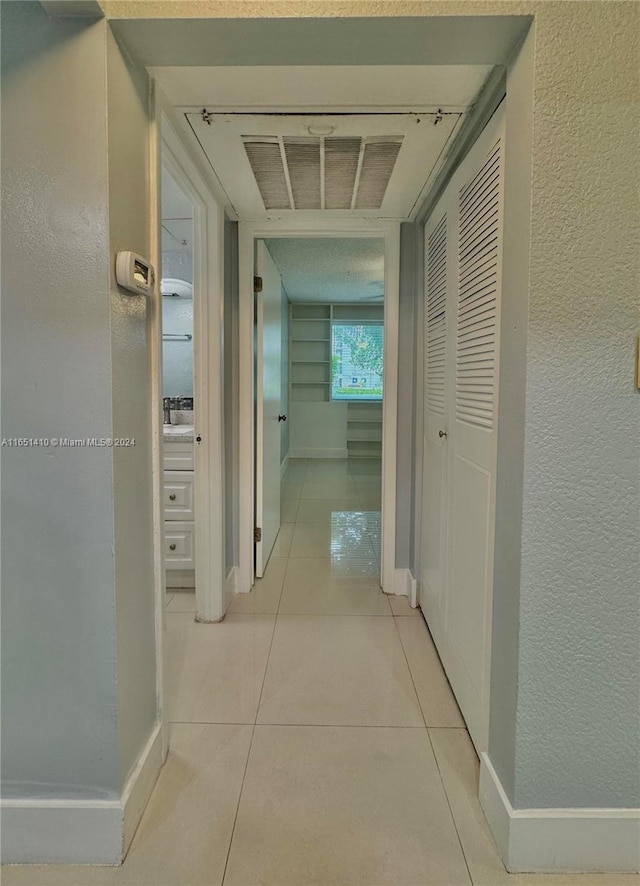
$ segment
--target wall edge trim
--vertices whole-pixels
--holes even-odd
[[[640,871],[640,809],[626,808],[574,808],[514,809],[487,754],[481,755],[479,799],[502,860],[510,873],[532,872],[539,873],[635,873]]]
[[[394,595],[407,597],[411,607],[416,608],[418,604],[417,593],[417,581],[413,575],[410,568],[403,567],[395,569],[394,580]]]
[[[97,798],[13,798],[0,800],[0,809],[2,820],[2,864],[83,864],[115,866],[121,864],[150,797],[162,765],[162,724],[158,720],[128,779],[120,798],[109,800]]]
[[[162,731],[162,721],[158,720],[155,724],[145,746],[128,778],[123,791],[121,800],[123,815],[122,854],[123,860],[129,848],[155,785],[163,764]]]

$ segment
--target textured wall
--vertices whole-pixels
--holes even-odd
[[[155,605],[154,592],[152,503],[151,370],[149,350],[149,298],[124,293],[116,284],[114,255],[122,249],[145,255],[150,254],[148,77],[127,64],[112,35],[107,31],[107,105],[110,249],[110,294],[113,437],[135,439],[135,446],[113,449],[113,485],[115,525],[118,707],[118,730],[121,780],[123,784],[148,738],[156,720]]]
[[[112,435],[107,192],[105,26],[49,19],[37,1],[2,5],[2,437],[108,437]],[[2,449],[2,774],[4,795],[77,797],[114,795],[119,787],[116,711],[115,580],[112,451],[106,448],[42,448]]]
[[[114,283],[114,255],[119,248],[149,253],[147,78],[133,78],[105,24],[48,18],[38,3],[2,4],[3,170],[3,437],[133,437],[137,445],[125,448],[29,448],[3,451],[3,664],[2,769],[4,794],[25,797],[116,797],[156,719],[155,642],[151,515],[150,370],[147,342],[147,300],[123,294]]]
[[[637,4],[555,4],[537,21],[530,286],[522,543],[520,666],[516,744],[515,806],[640,806],[640,707],[638,703],[640,621],[638,519],[640,472],[640,395],[634,386],[633,372],[638,321],[638,267],[640,224],[637,183],[640,178],[638,139],[639,106],[640,8]]]

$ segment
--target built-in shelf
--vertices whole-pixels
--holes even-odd
[[[290,308],[289,341],[290,377],[290,401],[327,402],[331,400],[331,325],[333,320],[373,321],[383,319],[383,309],[381,305],[361,304],[309,304],[291,303]],[[380,457],[382,449],[382,401],[359,401],[339,400],[336,408],[346,408],[346,447],[349,457]]]
[[[326,305],[304,304],[291,304],[290,309],[290,396],[293,401],[328,401],[330,397],[330,307]]]
[[[382,403],[378,402],[357,403],[349,402],[347,410],[347,449],[349,457],[363,457],[372,458],[381,457],[382,451]]]

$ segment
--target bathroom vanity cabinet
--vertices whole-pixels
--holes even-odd
[[[194,507],[194,450],[193,433],[182,433],[177,440],[174,434],[164,434],[164,475],[163,498],[164,528],[164,552],[166,571],[166,584],[168,588],[195,588],[195,538]]]

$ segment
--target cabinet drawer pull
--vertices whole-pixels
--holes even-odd
[[[169,496],[169,500],[171,501],[175,501],[176,499],[176,495],[175,493],[171,493]]]
[[[175,543],[171,543],[169,546],[169,548],[171,551],[175,551],[176,549],[176,545]]]

